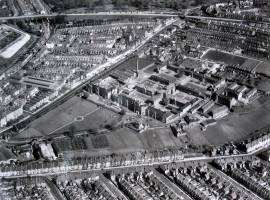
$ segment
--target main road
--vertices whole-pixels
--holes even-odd
[[[264,147],[253,152],[245,154],[241,154],[220,156],[212,156],[214,157],[205,156],[186,158],[185,158],[181,160],[174,161],[170,160],[171,161],[165,161],[147,162],[136,164],[127,165],[113,166],[97,168],[85,169],[76,169],[70,170],[68,169],[64,171],[51,172],[53,171],[48,170],[48,172],[43,172],[32,174],[31,173],[27,174],[28,173],[17,175],[8,175],[4,177],[7,178],[11,178],[10,179],[27,177],[46,176],[44,177],[69,173],[73,173],[94,172],[101,172],[127,168],[146,167],[150,167],[155,168],[161,165],[166,165],[174,163],[196,162],[199,161],[206,162],[210,162],[214,160],[227,159],[238,158],[250,156],[257,155],[259,151],[267,149]]]

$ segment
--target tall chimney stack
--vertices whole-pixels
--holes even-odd
[[[136,77],[138,77],[139,69],[139,63],[138,54],[136,57]]]

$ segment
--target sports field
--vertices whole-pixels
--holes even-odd
[[[76,120],[76,119],[70,124],[67,123],[67,125],[61,128],[54,133],[61,133],[70,131],[71,127],[72,126],[75,130],[76,131],[84,131],[84,130],[93,132],[100,129],[102,130],[107,127],[105,126],[110,126],[119,122],[119,115],[111,111],[104,108],[98,108],[90,112],[83,116],[82,117],[80,120]]]
[[[53,134],[58,132],[58,133],[70,130],[70,126],[74,124],[75,130],[96,129],[100,127],[100,125],[109,124],[113,121],[118,119],[113,112],[103,108],[99,107],[95,104],[75,96],[53,110],[47,113],[41,117],[31,123],[30,124],[29,128],[32,128],[38,131],[44,135]]]

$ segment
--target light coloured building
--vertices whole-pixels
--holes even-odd
[[[55,156],[54,151],[51,144],[49,144],[41,143],[40,145],[39,143],[40,150],[43,157],[43,158],[47,159],[51,161],[56,159],[57,157]]]
[[[227,106],[224,105],[222,106],[212,110],[210,114],[211,114],[214,119],[222,118],[222,117],[226,116],[229,112],[229,110]]]
[[[9,121],[15,120],[19,118],[21,115],[22,117],[23,112],[23,108],[22,106],[18,106],[14,108],[7,108],[9,109],[4,108],[0,109],[0,127],[2,127],[6,126]]]

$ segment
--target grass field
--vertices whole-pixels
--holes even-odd
[[[259,61],[254,60],[250,59],[246,59],[245,62],[240,66],[248,70],[253,70],[259,63]]]
[[[208,127],[205,131],[200,130],[199,125],[193,128],[188,131],[190,136],[192,140],[195,145],[210,144],[220,144],[225,143],[229,141],[240,141],[247,138],[248,136],[252,134],[256,131],[270,125],[270,102],[269,102],[263,106],[256,109],[247,114],[230,113],[227,117],[217,122],[217,124],[213,126]]]
[[[91,114],[84,116],[84,120],[80,121],[76,121],[71,124],[64,127],[56,131],[58,132],[55,133],[61,133],[69,131],[71,126],[75,127],[75,131],[92,130],[94,131],[99,129],[103,129],[107,125],[111,125],[117,123],[119,118],[119,115],[109,110],[102,108],[97,109],[99,110],[95,110],[91,112]]]
[[[210,50],[201,58],[204,59],[220,62],[223,62],[227,64],[228,65],[238,65],[238,64],[243,67],[249,70],[255,69],[253,68],[260,62],[255,60],[234,55],[227,53],[214,50]]]
[[[147,148],[151,149],[152,148],[156,149],[157,148],[162,148],[178,146],[182,146],[182,144],[179,139],[174,136],[170,128],[164,128],[160,129],[153,129],[147,130],[141,133],[139,136],[141,140]]]
[[[116,69],[121,70],[136,70],[137,63],[136,58],[131,58],[127,60],[118,66]],[[140,58],[139,59],[139,70],[143,69],[153,63],[154,63],[154,61],[146,59]],[[109,74],[106,74],[106,75],[102,77],[105,78],[109,76]]]
[[[261,62],[256,69],[257,73],[261,73],[266,75],[269,76],[270,76],[270,63],[262,62]]]
[[[43,136],[40,132],[33,128],[29,128],[29,129],[26,130],[28,131],[23,131],[14,137],[16,139],[20,139],[18,140],[22,139],[23,141],[23,139],[38,138]]]
[[[99,108],[94,104],[82,99],[77,97],[73,97],[64,103],[53,110],[47,113],[33,122],[31,122],[29,127],[35,129],[41,133],[45,135],[46,135],[68,124],[68,123],[72,123],[77,116],[83,116]]]
[[[144,70],[144,72],[152,75],[154,72],[155,74],[155,70],[158,66],[154,64],[154,65]]]

